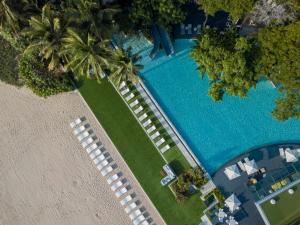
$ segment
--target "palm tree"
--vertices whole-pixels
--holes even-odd
[[[123,49],[117,49],[114,53],[111,69],[110,79],[115,85],[120,86],[121,82],[124,81],[130,81],[135,84],[139,82],[140,79],[138,75],[139,71],[144,67],[142,65],[137,63],[140,59],[140,57],[136,54],[132,55],[131,56],[130,51],[126,53]]]
[[[39,51],[42,56],[45,60],[49,61],[48,68],[49,70],[53,70],[58,68],[61,64],[60,55],[61,45],[62,39],[65,34],[66,30],[66,24],[61,18],[52,8],[51,4],[47,4],[42,8],[42,12],[41,16],[36,16],[32,17],[29,21],[29,28],[22,32],[31,39],[30,45],[26,48],[25,53],[29,53],[35,51]]]
[[[91,32],[99,38],[104,39],[109,38],[116,28],[114,21],[114,16],[121,10],[116,6],[105,6],[98,0],[68,0],[64,4],[65,15],[75,24],[85,29],[91,34]]]
[[[2,28],[4,24],[7,24],[14,29],[16,28],[17,24],[17,19],[15,14],[10,8],[6,1],[7,0],[0,0],[0,28]]]
[[[63,54],[67,63],[66,68],[71,70],[76,74],[74,75],[86,76],[90,78],[96,78],[99,80],[104,71],[109,65],[109,60],[112,54],[112,50],[108,46],[108,41],[101,41],[97,39],[90,34],[84,35],[83,39],[74,29],[67,29],[67,37],[63,38],[64,48],[61,53]]]

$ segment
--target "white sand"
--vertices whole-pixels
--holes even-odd
[[[86,116],[96,134],[103,142],[119,168],[123,172],[141,201],[157,225],[164,224],[156,209],[152,205],[102,128],[98,124],[78,94],[73,92],[44,99],[36,96],[24,88],[20,89],[0,83],[0,148],[1,152],[0,161],[0,224],[9,225],[33,225],[37,224],[42,225],[52,224],[59,225],[66,225],[70,224],[87,225],[97,224],[104,225],[128,225],[132,223],[107,183],[73,135],[69,125],[70,121],[79,116]]]

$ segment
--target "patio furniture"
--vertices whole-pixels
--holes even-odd
[[[90,135],[91,134],[87,131],[84,132],[77,136],[77,138],[79,141],[80,142],[84,139]]]
[[[136,210],[129,215],[129,218],[132,220],[142,214],[143,213],[139,210],[141,209],[138,209]]]
[[[80,118],[77,118],[76,120],[70,123],[71,128],[74,128],[83,122],[84,120]]]
[[[243,161],[238,161],[237,164],[241,170],[245,172],[246,170],[246,169],[243,163],[241,162]]]
[[[258,168],[256,164],[254,159],[252,160],[247,159],[249,158],[245,158],[245,162],[244,164],[247,174],[250,175],[255,173],[258,172]]]
[[[148,119],[147,121],[143,123],[143,127],[146,127],[152,123],[151,119]]]
[[[284,159],[285,159],[285,153],[283,148],[279,148],[280,157]]]
[[[94,142],[94,139],[91,137],[85,140],[85,141],[81,143],[82,147],[85,148]]]
[[[136,203],[137,202],[133,202],[127,206],[124,210],[127,214],[138,206]]]
[[[100,155],[96,158],[92,161],[95,163],[96,166],[98,164],[106,158],[102,153],[101,155]]]
[[[181,35],[185,35],[185,25],[181,23],[180,26],[180,33]]]
[[[275,183],[270,187],[275,191],[283,186],[281,184],[280,182],[277,182]]]
[[[169,148],[170,150],[170,146],[168,144],[166,145],[160,150],[162,152],[160,153],[165,153]]]
[[[187,31],[187,32],[189,35],[192,34],[192,24],[188,24],[185,28]]]
[[[103,153],[98,149],[97,150],[93,152],[89,155],[91,159],[93,159],[100,155],[101,154]]]
[[[135,110],[134,111],[135,115],[136,114],[140,113],[143,109],[143,108],[144,107],[140,106]]]
[[[131,95],[128,95],[125,99],[127,102],[131,100],[131,99],[135,97],[136,96],[132,93],[129,94]]]
[[[133,200],[133,199],[132,195],[128,195],[120,201],[120,202],[123,207],[125,205],[132,200]]]
[[[118,198],[125,194],[127,191],[128,193],[128,191],[127,187],[124,187],[122,188],[115,193],[116,197]]]
[[[232,180],[240,176],[240,172],[237,166],[235,164],[230,166],[229,166],[225,168],[224,173],[225,173],[229,180]]]
[[[143,222],[138,225],[149,225],[149,222],[146,220],[143,221]]]
[[[119,87],[119,91],[120,90],[124,87],[126,86],[126,85],[125,81],[122,81]]]
[[[230,225],[236,225],[239,223],[233,218],[235,217],[230,216],[229,220],[226,220],[226,223]]]
[[[131,108],[132,108],[139,104],[139,102],[136,98],[136,100],[129,104]]]
[[[84,131],[86,129],[84,125],[83,125],[79,127],[74,130],[73,133],[75,135],[77,135]]]
[[[241,203],[238,198],[237,198],[235,194],[232,194],[232,195],[228,197],[225,201],[225,204],[229,209],[231,213],[235,211],[236,210],[238,210],[240,205],[241,205]]]
[[[148,129],[147,128],[147,133],[150,133],[156,129],[156,127],[154,125],[152,126]]]
[[[114,170],[112,166],[108,166],[104,168],[101,172],[102,176],[105,176]]]
[[[106,166],[110,163],[108,162],[105,158],[102,162],[97,165],[97,169],[100,171]]]
[[[298,161],[298,157],[295,153],[297,152],[290,150],[288,147],[285,151],[286,162],[296,162]]]
[[[166,139],[162,138],[157,142],[156,143],[157,148],[158,147],[166,141],[164,140]]]
[[[218,212],[216,212],[216,216],[218,217],[219,221],[219,222],[223,222],[224,218],[228,217],[227,216],[227,215],[222,208],[219,208]]]
[[[112,183],[121,177],[122,176],[117,173],[111,176],[107,179],[107,183],[110,184]]]
[[[125,94],[129,93],[130,90],[128,88],[124,89],[124,90],[120,92],[122,96],[127,95]]]
[[[139,216],[135,219],[134,218],[133,223],[134,225],[138,225],[147,218],[144,217],[144,215],[141,215]]]
[[[152,141],[153,140],[159,136],[160,134],[158,131],[156,132],[152,135],[151,136]]]
[[[123,185],[123,182],[121,181],[119,181],[115,183],[111,186],[111,190],[114,191],[115,191]]]
[[[147,118],[148,115],[146,114],[148,113],[144,113],[143,115],[139,117],[139,121],[142,121]]]
[[[94,143],[87,148],[86,149],[87,153],[89,154],[93,151],[97,149],[99,147],[97,143]]]

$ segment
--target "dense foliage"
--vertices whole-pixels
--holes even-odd
[[[149,28],[152,24],[157,24],[168,28],[173,24],[179,23],[184,20],[186,12],[183,11],[181,7],[184,4],[188,2],[188,0],[146,0],[148,1],[142,0],[132,0],[131,5],[129,10],[130,14],[130,18],[134,24],[138,27],[145,29]]]
[[[19,70],[20,76],[25,85],[29,88],[36,94],[39,96],[45,97],[67,91],[69,91],[73,88],[69,78],[65,76],[58,76],[47,70],[45,65],[43,63],[42,59],[35,53],[32,54],[23,54],[20,60],[19,65]]]
[[[243,37],[239,37],[234,30],[229,30],[224,33],[220,33],[216,30],[212,29],[206,29],[196,42],[196,45],[193,49],[191,54],[197,63],[202,80],[206,73],[210,81],[210,85],[209,94],[213,99],[217,101],[221,100],[225,91],[231,95],[245,97],[248,91],[248,90],[256,84],[258,77],[254,72],[253,64],[247,62],[255,60],[255,48],[251,41]]]
[[[210,15],[214,15],[217,11],[222,10],[226,11],[230,14],[234,21],[236,21],[247,13],[251,11],[254,5],[254,4],[257,0],[206,0],[201,0],[200,2],[199,0],[200,7],[204,10],[206,14]]]

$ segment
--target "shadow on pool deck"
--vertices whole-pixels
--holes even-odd
[[[226,198],[234,192],[242,204],[240,209],[233,214],[240,225],[265,225],[254,203],[256,201],[270,194],[271,184],[279,181],[291,175],[292,170],[300,171],[300,162],[292,163],[286,163],[285,160],[280,157],[278,148],[282,147],[284,148],[288,147],[292,149],[300,148],[300,144],[277,144],[269,145],[255,149],[239,156],[228,162],[219,169],[212,177],[214,182],[222,191]],[[255,158],[258,168],[266,168],[266,177],[262,178],[258,180],[257,191],[249,186],[247,184],[250,177],[247,173],[240,170],[241,176],[230,181],[224,173],[224,169],[228,166],[232,165],[245,158],[246,156],[251,160]],[[298,172],[298,180],[300,177],[300,173]]]

